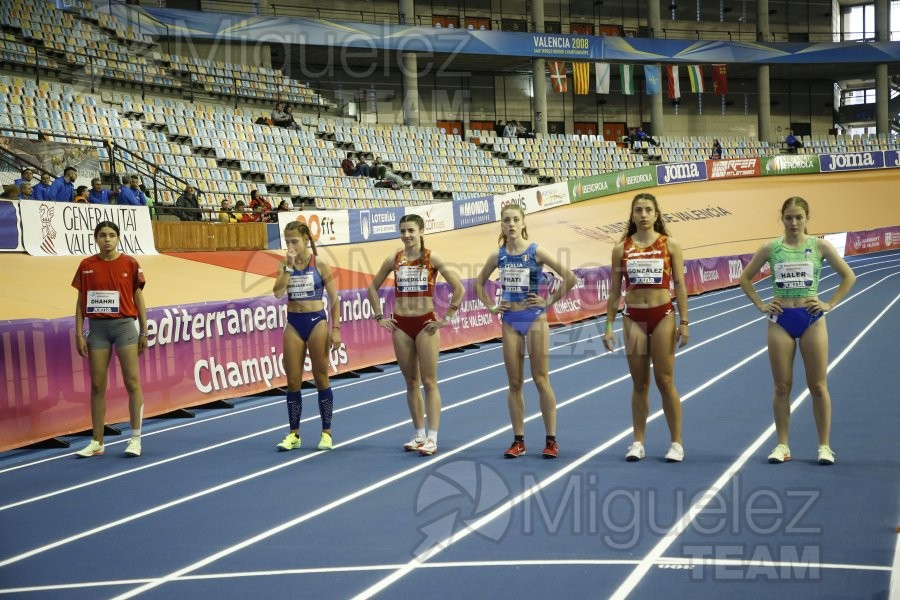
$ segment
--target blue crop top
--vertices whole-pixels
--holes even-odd
[[[536,258],[537,244],[531,243],[523,253],[514,255],[508,253],[505,246],[499,247],[498,263],[502,293],[501,300],[511,302],[523,302],[530,293],[538,294],[541,281],[542,269]]]
[[[323,300],[324,283],[315,263],[315,255],[312,255],[308,265],[305,269],[299,270],[295,267],[293,271],[290,275],[288,286],[288,297],[289,301],[300,301]]]

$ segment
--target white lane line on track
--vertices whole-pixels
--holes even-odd
[[[422,564],[421,569],[457,569],[543,567],[609,567],[632,566],[639,564],[639,559],[550,559],[544,560],[451,561]],[[307,575],[391,571],[404,567],[399,564],[354,565],[331,567],[318,567],[257,571],[244,571],[187,575],[173,579],[171,583],[199,581],[269,577],[281,577]],[[656,566],[675,566],[686,567],[709,566],[726,566],[788,569],[797,567],[796,563],[784,562],[719,559],[698,560],[662,557]],[[96,581],[0,589],[0,595],[133,585],[148,583],[153,579],[136,579]],[[802,565],[809,569],[844,571],[890,572],[891,566],[829,563],[811,563]]]
[[[645,557],[613,594],[610,600],[625,600],[647,573],[652,565],[659,559],[721,490],[727,483],[775,432],[775,423],[769,426],[715,482],[707,490],[698,501],[691,506]],[[858,334],[828,366],[827,370],[828,374],[838,365],[900,298],[899,294]],[[791,414],[795,411],[809,395],[809,390],[804,390],[791,404]],[[846,301],[839,306],[845,305]],[[857,296],[860,292],[850,298]]]

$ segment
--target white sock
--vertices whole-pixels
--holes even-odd
[[[139,440],[141,436],[141,430],[142,429],[138,428],[137,429],[133,429],[131,435],[131,439],[134,439]]]
[[[438,435],[438,430],[429,430],[427,437],[428,439],[432,440],[436,443],[437,443]]]
[[[415,437],[418,438],[425,438],[425,429],[423,428],[417,428],[416,431]]]

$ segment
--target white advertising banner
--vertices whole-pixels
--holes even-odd
[[[416,214],[422,218],[425,223],[425,233],[437,233],[447,231],[454,229],[454,208],[452,202],[440,202],[422,206],[413,206],[407,207],[405,214]]]
[[[290,221],[298,221],[305,224],[309,227],[313,242],[318,246],[345,244],[350,243],[349,215],[347,210],[329,210],[327,211],[291,211],[278,213],[278,224],[280,232],[281,248],[286,249],[283,236],[284,228]]]
[[[89,256],[99,252],[94,240],[94,229],[99,222],[108,221],[115,223],[120,229],[120,251],[132,255],[157,255],[154,241],[152,225],[148,208],[143,206],[103,205],[32,200],[21,202],[19,208],[21,216],[25,251],[34,256]]]

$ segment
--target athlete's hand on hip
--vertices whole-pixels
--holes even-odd
[[[765,303],[760,311],[769,316],[776,316],[782,314],[783,308],[780,300],[774,299],[769,303]]]
[[[432,335],[450,322],[446,319],[436,320],[433,319],[426,322],[424,329],[429,335]]]
[[[540,296],[538,294],[530,293],[527,297],[525,301],[528,306],[540,308],[547,308],[548,304],[547,299]]]
[[[382,327],[388,330],[393,332],[397,327],[395,319],[386,317],[378,320],[378,326]]]
[[[818,315],[832,310],[831,305],[825,302],[823,302],[817,297],[806,299],[805,306],[807,312],[813,315]]]

